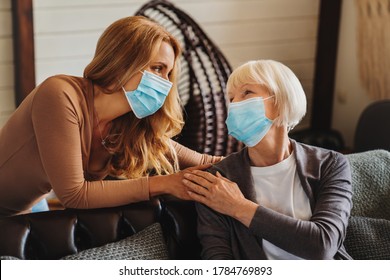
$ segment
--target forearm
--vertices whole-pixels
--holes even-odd
[[[259,206],[248,229],[255,235],[266,240],[279,247],[297,256],[307,259],[332,259],[335,255],[342,241],[340,241],[343,237],[342,231],[340,232],[335,220],[329,216],[327,218],[323,217],[319,217],[313,220],[306,221],[294,218],[264,207]]]
[[[194,166],[209,163],[216,163],[222,160],[224,158],[221,156],[214,156],[206,154],[202,154],[193,150],[190,149],[174,141],[172,141],[172,143],[177,153],[180,166],[181,169],[183,169]]]
[[[86,209],[90,208],[113,207],[141,201],[149,200],[149,190],[147,178],[143,176],[143,178],[127,180],[117,180],[85,181],[79,185],[73,183],[57,185],[53,185],[53,189],[61,203],[67,208],[75,208]]]
[[[166,176],[150,176],[152,177],[148,177],[149,193],[150,197],[154,197],[160,195],[165,194],[169,192],[169,190],[167,190]]]

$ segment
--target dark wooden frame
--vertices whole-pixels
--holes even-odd
[[[33,19],[33,9],[32,0],[12,0],[13,35],[14,57],[14,84],[16,105],[18,106],[35,86],[35,65],[34,42]]]
[[[338,40],[341,6],[342,0],[320,0],[320,8],[319,23],[316,55],[315,74],[313,92],[313,100],[311,120],[311,128],[315,129],[326,130],[331,128],[335,75],[337,56]],[[35,86],[34,36],[33,27],[33,8],[32,4],[33,0],[12,0],[13,24],[15,74],[15,85],[16,103],[18,106]]]
[[[311,121],[311,128],[315,130],[330,130],[332,119],[334,93],[335,75],[337,60],[338,40],[342,0],[321,0],[320,5],[320,10],[318,31],[316,57],[313,93],[313,99]]]

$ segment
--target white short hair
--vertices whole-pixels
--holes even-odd
[[[270,94],[275,96],[275,103],[277,107],[279,115],[274,121],[275,125],[280,126],[286,126],[289,131],[298,124],[304,116],[306,112],[306,96],[300,82],[291,69],[279,62],[271,60],[258,60],[256,61],[250,61],[240,66],[232,72],[227,83],[227,92],[230,93],[232,89],[238,88],[244,84],[258,84],[263,86],[268,90]]]

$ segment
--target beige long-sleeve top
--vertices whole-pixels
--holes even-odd
[[[103,170],[92,172],[88,166],[91,150],[93,119],[93,95],[91,82],[84,78],[62,75],[58,75],[48,79],[30,93],[6,123],[0,130],[0,216],[12,215],[29,211],[34,204],[48,194],[52,189],[65,207],[76,208],[88,208],[111,207],[149,199],[149,189],[147,177],[125,180],[101,180],[108,175],[107,168]],[[215,157],[197,153],[173,141],[178,157],[181,168],[216,161]]]

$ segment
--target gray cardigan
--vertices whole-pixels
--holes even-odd
[[[295,255],[307,259],[351,259],[343,246],[352,204],[351,172],[347,159],[340,153],[303,144],[290,140],[295,151],[297,170],[302,186],[310,201],[312,216],[310,220],[304,221],[284,215],[260,205],[257,209],[249,228],[232,218],[218,213],[207,207],[198,203],[196,205],[198,213],[198,233],[202,246],[202,259],[267,259],[262,248],[262,238]],[[254,202],[256,197],[250,169],[250,161],[247,147],[239,152],[230,155],[222,161],[211,168],[210,172],[214,173],[218,171],[224,176],[237,183],[245,197]]]

